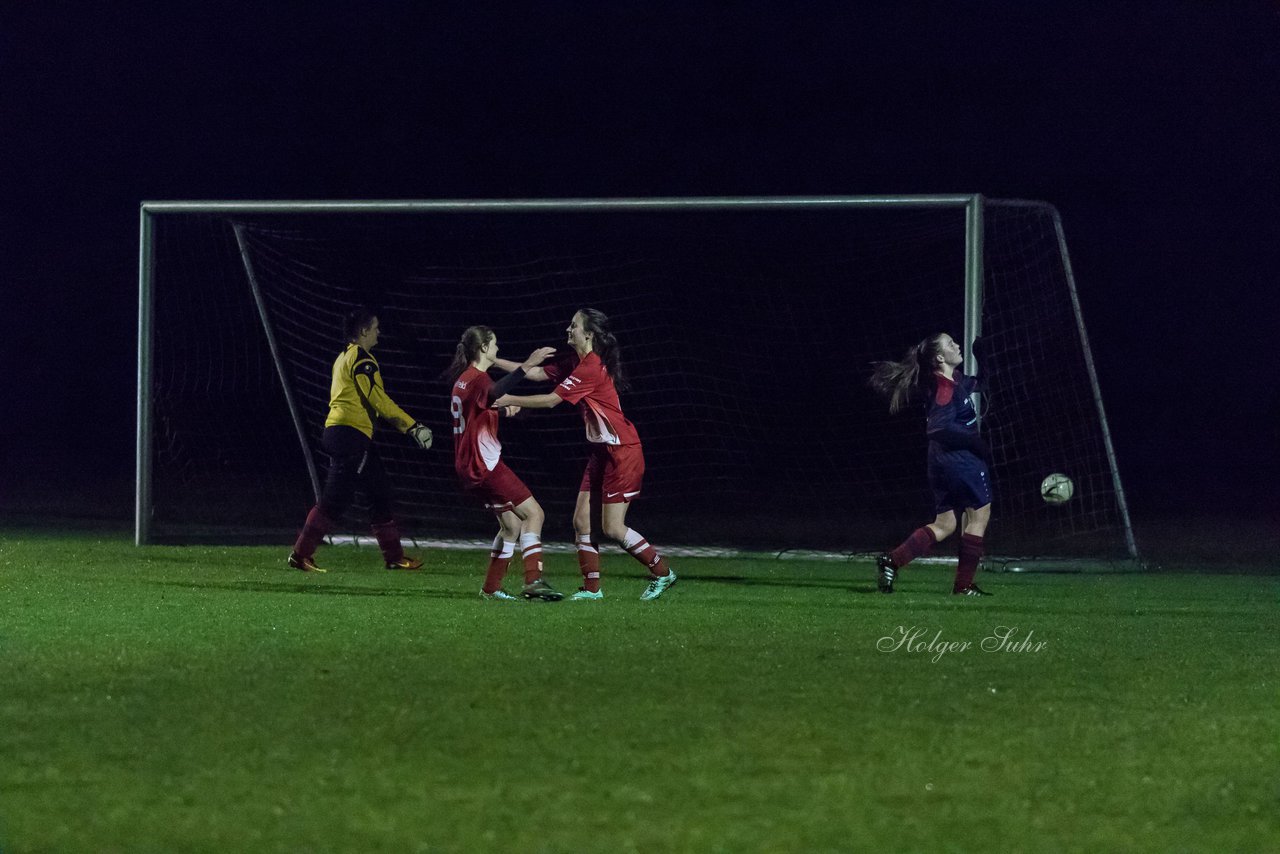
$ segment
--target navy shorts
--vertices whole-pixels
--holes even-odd
[[[962,511],[967,508],[980,508],[992,503],[992,491],[987,466],[979,457],[966,450],[944,450],[931,447],[928,459],[928,477],[934,500],[935,513],[939,515],[953,510]]]

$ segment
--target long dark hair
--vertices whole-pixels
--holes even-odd
[[[494,339],[494,333],[491,328],[481,325],[476,325],[468,328],[464,331],[456,347],[453,359],[449,367],[441,376],[452,385],[471,363],[479,357],[480,351]]]
[[[874,361],[869,386],[889,399],[890,413],[897,413],[912,400],[920,384],[932,376],[932,364],[941,351],[940,339],[944,333],[939,333],[926,338],[908,350],[900,361]]]
[[[342,320],[342,331],[347,343],[355,342],[362,332],[369,327],[377,316],[377,311],[369,306],[360,306],[345,313]]]
[[[625,390],[630,385],[624,377],[619,345],[609,326],[609,318],[602,312],[596,309],[584,308],[576,312],[582,316],[584,330],[593,334],[592,350],[598,354],[617,391]]]

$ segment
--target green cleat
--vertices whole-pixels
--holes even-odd
[[[677,576],[673,569],[669,569],[665,576],[657,577],[652,577],[647,587],[640,596],[641,601],[652,601],[658,599],[667,589],[675,584],[677,580]]]
[[[569,597],[570,601],[598,601],[604,598],[602,591],[589,591],[585,589],[580,589]]]
[[[485,600],[494,601],[512,602],[519,601],[518,597],[511,595],[500,589],[492,593],[488,593],[482,590],[480,593],[480,597]]]

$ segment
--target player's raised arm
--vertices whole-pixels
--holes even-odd
[[[522,363],[500,358],[494,361],[494,366],[510,374],[519,370],[523,371],[521,377],[535,381],[546,381],[550,379],[541,364],[557,352],[554,347],[542,347],[537,349]]]
[[[521,366],[521,363],[512,360],[500,358],[495,358],[492,366],[509,373],[515,370]]]
[[[515,406],[530,409],[550,409],[564,402],[558,394],[551,392],[546,394],[525,396],[505,394],[493,401],[491,405],[496,408]]]

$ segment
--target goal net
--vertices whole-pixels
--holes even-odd
[[[922,412],[892,415],[866,384],[871,361],[898,357],[924,336],[946,330],[959,340],[982,330],[989,389],[983,400],[984,429],[995,454],[990,550],[1004,555],[1135,556],[1061,230],[1051,206],[964,197],[896,199],[637,200],[500,203],[148,203],[142,209],[138,504],[138,542],[254,537],[289,543],[314,499],[327,463],[319,447],[333,361],[342,348],[340,317],[357,304],[377,307],[383,335],[375,353],[391,398],[437,433],[436,447],[426,454],[391,429],[375,437],[395,487],[402,532],[421,539],[492,537],[493,519],[461,494],[453,475],[448,383],[440,378],[465,327],[482,323],[497,331],[502,356],[519,360],[538,345],[563,345],[568,322],[577,308],[598,307],[611,317],[631,385],[622,400],[644,443],[647,476],[632,518],[657,543],[767,550],[879,551],[931,516]],[[580,417],[567,406],[502,420],[503,455],[547,510],[546,540],[571,539],[571,513],[586,450]],[[1076,483],[1073,500],[1051,507],[1039,495],[1040,480],[1052,471],[1068,474]],[[354,534],[368,534],[366,508],[357,503],[343,523]],[[548,390],[526,382],[522,393]]]

